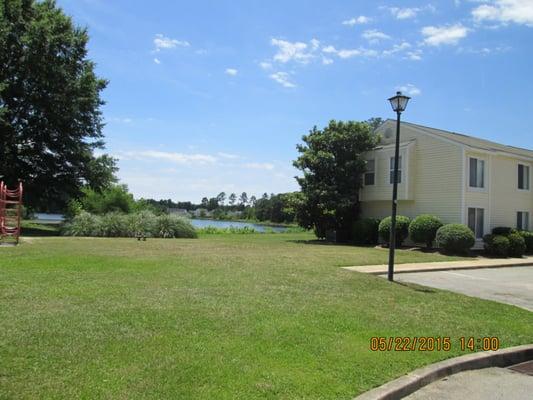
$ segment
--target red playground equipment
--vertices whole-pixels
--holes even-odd
[[[14,244],[18,244],[21,231],[20,225],[22,210],[22,203],[23,187],[22,182],[20,182],[17,189],[11,190],[7,188],[6,184],[2,181],[0,181],[0,243],[7,243],[9,238],[13,240]]]

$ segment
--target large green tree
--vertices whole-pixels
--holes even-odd
[[[0,0],[0,175],[8,184],[13,185],[20,179],[25,183],[26,203],[31,206],[46,209],[61,208],[72,197],[79,195],[81,188],[87,185],[96,189],[110,185],[115,167],[114,160],[110,158],[96,158],[93,153],[94,149],[103,147],[102,135],[101,92],[108,82],[96,76],[94,63],[87,58],[87,44],[89,39],[86,29],[75,26],[71,18],[63,13],[53,0]]]
[[[345,241],[349,239],[352,226],[359,213],[359,194],[362,184],[362,175],[365,171],[366,165],[364,153],[374,148],[378,144],[378,139],[369,123],[351,121],[345,122],[332,120],[326,128],[320,130],[315,127],[306,135],[302,139],[304,143],[296,145],[300,155],[294,163],[295,167],[302,171],[302,176],[296,178],[301,188],[301,194],[293,202],[296,207],[296,216],[300,225],[309,229],[314,229],[318,237],[325,237],[328,230],[336,231],[338,241]]]

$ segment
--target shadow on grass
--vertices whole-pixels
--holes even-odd
[[[396,284],[402,286],[414,291],[424,293],[432,294],[436,293],[436,290],[432,288],[416,284],[403,282],[395,281],[393,282]]]

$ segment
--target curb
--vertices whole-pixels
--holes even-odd
[[[438,267],[430,269],[416,268],[415,267],[407,269],[401,270],[394,270],[394,274],[428,272],[450,271],[457,270],[469,270],[486,269],[522,267],[533,266],[533,262],[529,263],[523,263],[500,265],[490,265],[468,266],[458,266]],[[382,275],[387,274],[388,270],[386,269],[379,270],[373,271],[361,271],[353,267],[340,267],[348,271],[364,273],[372,275]],[[401,264],[396,265],[401,267]]]
[[[435,381],[447,376],[464,371],[493,367],[505,367],[527,361],[533,360],[533,344],[528,344],[495,351],[475,353],[457,357],[439,362],[433,364],[416,370],[408,374],[362,394],[354,398],[354,400],[395,400],[400,399]]]

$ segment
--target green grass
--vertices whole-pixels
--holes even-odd
[[[149,239],[143,243],[133,239],[73,238],[27,238],[18,248],[0,248],[0,395],[2,399],[32,398],[207,399],[346,399],[428,363],[460,354],[458,336],[499,336],[504,347],[533,341],[533,313],[514,307],[445,292],[390,283],[379,277],[342,270],[339,266],[386,263],[387,250],[312,243],[310,233],[278,235],[208,235],[195,239]],[[404,352],[376,353],[369,350],[370,336],[421,336],[452,336],[453,352]],[[422,262],[448,259],[441,255],[399,250],[397,262]]]
[[[54,223],[45,224],[32,221],[28,220],[23,220],[25,221],[21,221],[22,235],[25,236],[60,236],[60,231],[61,225]]]

